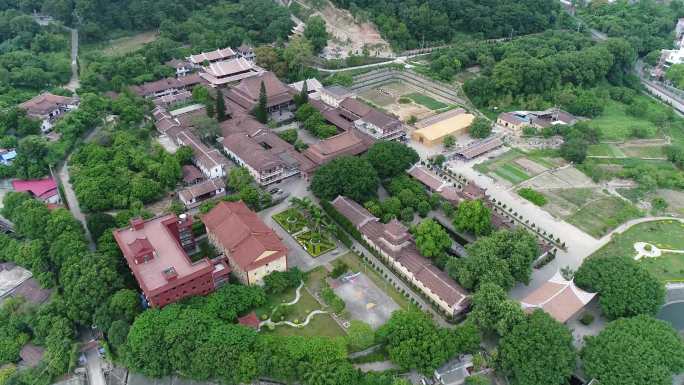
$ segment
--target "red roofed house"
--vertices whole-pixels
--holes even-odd
[[[18,192],[26,192],[35,198],[49,204],[56,204],[60,202],[60,198],[57,183],[50,177],[45,179],[25,180],[13,180],[12,183],[13,189]]]
[[[262,220],[242,202],[227,202],[223,201],[201,218],[206,227],[209,240],[216,248],[225,254],[235,275],[242,283],[250,285],[256,284],[261,285],[264,277],[274,271],[287,271],[287,248],[273,230],[264,224]]]
[[[195,249],[195,244],[191,229],[192,220],[183,216],[179,218],[174,213],[144,221],[139,218],[131,220],[131,226],[113,231],[114,237],[148,302],[152,307],[161,307],[193,295],[205,295],[213,291],[228,280],[230,268],[222,257],[211,260],[205,258],[192,263],[186,251]]]

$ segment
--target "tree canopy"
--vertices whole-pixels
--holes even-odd
[[[588,376],[598,379],[601,384],[612,385],[639,385],[643,384],[662,385],[672,385],[672,375],[680,373],[684,370],[684,342],[674,329],[664,321],[658,320],[646,315],[640,315],[632,318],[622,318],[612,322],[596,336],[589,336],[581,353],[584,369]]]
[[[454,329],[439,328],[425,313],[415,310],[408,311],[399,310],[393,313],[391,317],[377,332],[379,341],[385,343],[391,360],[403,370],[410,370],[415,369],[424,374],[429,375],[438,367],[447,361],[457,353],[471,352],[478,348],[480,341],[479,333],[473,323],[466,323]]]
[[[490,209],[480,200],[465,200],[460,202],[454,215],[453,224],[460,231],[464,231],[469,232],[478,236],[489,234],[492,229],[491,218],[492,214]]]
[[[320,199],[332,200],[339,195],[343,195],[360,202],[364,202],[372,198],[376,195],[379,184],[379,179],[375,170],[369,162],[364,158],[344,156],[337,158],[322,166],[315,172],[311,182],[311,190]]]
[[[542,310],[537,309],[522,322],[515,325],[512,330],[501,339],[499,349],[498,366],[506,374],[513,385],[564,385],[575,369],[576,353],[572,343],[573,339],[571,332],[566,326],[556,321]]]
[[[665,290],[664,285],[638,262],[628,257],[593,257],[585,260],[574,276],[575,283],[580,287],[590,292],[597,292],[599,296],[599,302],[604,314],[611,319],[634,316],[640,314],[655,315],[665,301]]]
[[[512,231],[502,230],[496,232],[489,236],[482,237],[467,246],[468,256],[464,258],[452,259],[447,263],[447,270],[450,275],[466,288],[474,289],[486,282],[494,283],[506,290],[511,289],[516,282],[528,283],[532,272],[531,264],[539,255],[539,249],[535,237],[524,229],[517,229]]]
[[[418,161],[419,157],[415,150],[399,142],[393,141],[382,141],[374,144],[367,153],[366,157],[378,173],[378,176],[383,179],[396,177],[401,175],[406,170]]]
[[[412,230],[416,245],[421,255],[430,258],[437,258],[442,257],[454,242],[446,231],[439,223],[432,219],[425,219]]]
[[[518,302],[509,299],[505,291],[500,287],[493,283],[483,283],[473,295],[472,300],[472,309],[469,316],[482,332],[489,333],[496,332],[500,337],[508,334],[514,326],[524,321],[526,317]]]

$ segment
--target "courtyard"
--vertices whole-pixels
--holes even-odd
[[[337,295],[345,301],[346,305],[346,309],[351,319],[362,321],[370,325],[373,329],[377,329],[391,317],[392,312],[401,308],[370,279],[363,272],[358,272],[345,275],[332,282],[331,286]]]
[[[359,97],[380,108],[399,117],[399,119],[405,122],[413,116],[418,120],[421,120],[447,110],[453,108],[453,105],[443,102],[425,94],[415,87],[400,81],[395,81],[390,83],[379,85],[369,89],[359,92]]]

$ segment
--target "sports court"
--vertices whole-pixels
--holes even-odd
[[[345,301],[347,310],[353,319],[359,320],[369,324],[373,329],[377,329],[388,320],[393,312],[401,308],[395,302],[362,272],[343,276],[333,281],[331,285],[337,295]]]

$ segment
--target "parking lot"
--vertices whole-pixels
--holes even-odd
[[[334,290],[336,294],[344,300],[346,304],[346,309],[350,314],[351,319],[359,320],[369,324],[373,329],[377,329],[389,319],[392,313],[400,308],[394,301],[363,273],[357,273],[347,280],[344,276],[339,279],[333,281],[331,286]]]

